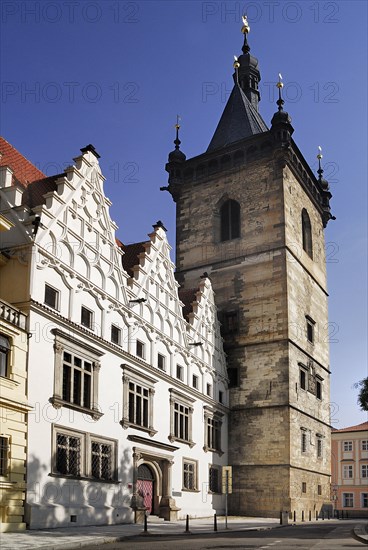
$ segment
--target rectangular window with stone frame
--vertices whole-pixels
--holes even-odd
[[[46,305],[56,310],[59,310],[59,306],[60,292],[51,286],[47,284],[45,284],[44,301],[45,305]]]
[[[3,334],[0,334],[0,377],[9,377],[9,368],[11,348],[11,341],[9,337]]]
[[[198,473],[198,461],[186,458],[183,458],[183,484],[182,491],[198,491],[198,481],[197,477]]]
[[[7,477],[8,473],[8,467],[9,445],[9,438],[1,435],[0,440],[0,477]]]
[[[170,396],[170,429],[169,440],[172,442],[177,440],[185,443],[192,447],[196,444],[192,440],[192,428],[193,404],[195,400],[180,392],[173,388],[169,388]]]
[[[343,479],[353,479],[353,466],[352,464],[350,465],[343,465]]]
[[[52,474],[58,476],[77,478],[86,478],[104,481],[114,481],[117,477],[117,441],[93,434],[79,431],[61,426],[53,425],[53,455]]]
[[[157,380],[140,371],[126,364],[121,365],[123,373],[123,415],[120,424],[125,428],[132,426],[148,433],[152,436],[157,433],[153,426],[154,394],[155,393],[154,386]]]
[[[342,501],[343,507],[353,507],[354,505],[354,494],[352,493],[343,493],[343,503]]]
[[[223,454],[221,447],[221,434],[222,422],[223,414],[217,411],[214,411],[211,407],[205,406],[203,407],[204,427],[204,446],[203,448],[205,452],[210,451],[214,451],[221,455]]]
[[[55,338],[54,344],[55,356],[54,381],[54,394],[49,400],[56,408],[65,407],[72,408],[91,415],[96,420],[102,416],[98,406],[98,388],[100,365],[100,359],[103,353],[99,350],[82,341],[78,340],[72,336],[58,329],[54,329],[51,331]]]

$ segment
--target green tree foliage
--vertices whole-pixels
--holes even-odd
[[[368,377],[366,377],[354,385],[355,388],[359,389],[358,397],[357,401],[362,411],[368,411]]]

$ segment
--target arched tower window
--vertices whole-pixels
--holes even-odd
[[[311,229],[311,225],[310,218],[305,208],[302,211],[302,236],[303,248],[306,253],[313,259],[312,233]]]
[[[222,206],[220,211],[221,225],[221,230],[220,235],[221,241],[225,241],[234,239],[240,237],[240,206],[238,202],[234,200],[227,200]]]

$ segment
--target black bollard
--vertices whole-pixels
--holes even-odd
[[[313,520],[312,519],[312,513],[313,512],[309,511],[309,521]]]
[[[280,526],[282,523],[282,511],[280,511]]]
[[[186,528],[185,532],[189,532],[189,515],[186,515]]]
[[[304,522],[304,509],[302,512],[302,522]]]
[[[214,514],[214,531],[217,532],[217,514]]]
[[[325,514],[323,509],[322,514],[322,520],[326,519],[325,518]]]
[[[318,512],[316,509],[316,521],[318,521]]]
[[[330,510],[328,510],[328,520],[330,520]]]
[[[296,512],[295,510],[293,515],[294,517],[294,519],[293,520],[295,524],[296,520]]]
[[[144,518],[144,532],[147,532],[147,516],[145,513]]]

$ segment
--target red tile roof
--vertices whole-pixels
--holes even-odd
[[[149,241],[144,242],[134,243],[127,245],[124,244],[119,241],[121,246],[120,247],[124,252],[122,260],[123,268],[131,277],[135,274],[133,270],[134,266],[139,265],[139,260],[138,255],[145,251],[144,244]]]
[[[0,166],[8,166],[14,171],[13,180],[13,184],[18,183],[25,187],[31,182],[45,178],[46,178],[45,174],[37,168],[2,137],[0,137]]]
[[[344,428],[340,429],[332,429],[333,433],[344,432],[348,432],[367,431],[368,429],[368,421],[360,424]]]

